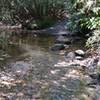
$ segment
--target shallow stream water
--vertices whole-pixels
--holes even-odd
[[[73,70],[73,68],[67,67],[56,67],[55,65],[56,63],[65,61],[65,59],[64,55],[60,55],[60,52],[54,52],[50,50],[50,47],[53,45],[56,38],[57,37],[51,36],[38,36],[30,35],[30,34],[26,36],[13,36],[11,39],[11,44],[14,44],[8,46],[5,51],[9,56],[9,58],[4,61],[0,68],[0,100],[82,100],[78,98],[80,98],[80,94],[81,96],[85,90],[83,82],[78,78],[68,78],[67,75],[69,72],[69,70]],[[71,50],[79,49],[83,47],[81,43],[79,43],[71,45],[68,51],[73,51]]]

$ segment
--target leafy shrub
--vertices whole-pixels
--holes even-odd
[[[25,27],[29,25],[27,24],[30,24],[33,20],[37,20],[37,19],[41,21],[42,19],[43,21],[43,17],[46,17],[44,16],[48,17],[49,20],[49,17],[55,17],[59,18],[60,15],[63,15],[62,11],[63,13],[64,11],[64,0],[2,0],[2,3],[0,4],[2,9],[1,8],[1,12],[4,18],[5,13],[7,12],[9,16],[6,18],[5,19],[9,18],[9,19],[13,21],[13,23],[19,23],[23,25]]]
[[[39,27],[41,29],[47,28],[53,25],[54,24],[56,24],[54,23],[58,20],[50,17],[45,17],[41,20],[37,20],[36,23],[38,28]]]
[[[73,0],[72,4],[73,6],[70,13],[72,14],[70,14],[69,23],[68,21],[67,26],[69,29],[70,30],[74,32],[79,33],[78,35],[87,36],[88,34],[88,39],[86,43],[86,46],[94,48],[100,44],[100,0]]]
[[[87,47],[96,48],[99,46],[100,46],[100,30],[95,30],[94,32],[93,30],[93,35],[90,37],[88,39],[86,43],[86,45]]]
[[[100,2],[99,0],[98,1],[96,0],[87,0],[89,1],[83,0],[75,0],[77,1],[73,2],[73,7],[72,11],[74,10],[73,14],[72,12],[70,13],[72,13],[70,17],[71,17],[69,22],[67,26],[68,26],[68,28],[72,31],[83,33],[85,32],[82,30],[88,31],[86,30],[90,30],[99,29],[100,27],[100,16],[99,18],[100,14],[100,7],[98,6],[98,2]]]

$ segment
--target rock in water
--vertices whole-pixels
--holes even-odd
[[[76,50],[75,52],[76,56],[85,56],[85,52],[82,50]]]
[[[81,56],[76,56],[75,59],[79,60],[83,60],[83,57]]]
[[[70,52],[67,54],[65,54],[66,58],[69,60],[74,60],[75,58],[75,53],[74,52]]]
[[[63,44],[54,44],[51,48],[52,51],[56,51],[63,50],[65,49],[65,45]]]
[[[56,43],[58,43],[67,44],[67,45],[71,44],[71,38],[67,38],[67,37],[61,35],[61,36],[58,37],[56,41]]]

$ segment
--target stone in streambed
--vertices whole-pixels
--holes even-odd
[[[68,38],[64,36],[60,36],[56,39],[56,43],[60,43],[69,45],[69,43],[70,45],[72,41],[71,38]]]
[[[66,54],[65,53],[65,57],[69,60],[83,60],[83,57],[81,56],[76,56],[75,52],[70,52]]]
[[[67,54],[65,54],[66,59],[70,60],[74,60],[75,58],[75,53],[74,52],[70,52]]]
[[[83,57],[80,56],[76,56],[75,59],[78,60],[83,60]]]
[[[65,49],[65,45],[63,44],[54,44],[51,48],[52,51],[56,51],[63,50]]]

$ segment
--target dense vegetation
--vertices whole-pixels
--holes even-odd
[[[1,11],[1,20],[5,20],[6,21],[8,20],[14,24],[17,23],[23,24],[22,25],[25,29],[25,27],[29,28],[33,27],[34,29],[34,25],[32,26],[29,25],[31,24],[37,24],[40,26],[38,27],[44,26],[43,28],[47,26],[49,25],[47,24],[53,24],[53,20],[54,22],[56,18],[57,19],[61,17],[63,17],[64,5],[64,0],[9,0],[11,1],[7,0],[2,0],[1,5],[0,3]],[[44,25],[41,25],[42,24]]]
[[[21,24],[22,26],[22,28],[33,29],[39,29],[48,27],[55,23],[58,19],[64,19],[66,14],[69,18],[69,21],[67,22],[67,26],[70,30],[74,32],[79,33],[78,35],[84,36],[88,36],[88,39],[87,46],[92,46],[92,44],[97,43],[98,43],[99,39],[95,38],[100,36],[99,35],[100,32],[94,31],[95,30],[100,30],[100,0],[63,0],[1,0],[0,3],[0,21],[4,21],[3,22],[8,24],[9,23],[12,25],[17,24]],[[89,38],[91,35],[92,37],[93,38]]]
[[[88,36],[87,46],[93,46],[93,44],[98,44],[100,41],[100,30],[99,32],[100,28],[100,0],[87,0],[89,1],[85,0],[73,0],[72,4],[73,6],[70,12],[71,16],[70,15],[69,23],[67,25],[71,31],[79,33],[78,35],[87,36]],[[98,32],[96,31],[93,30],[98,30]]]

